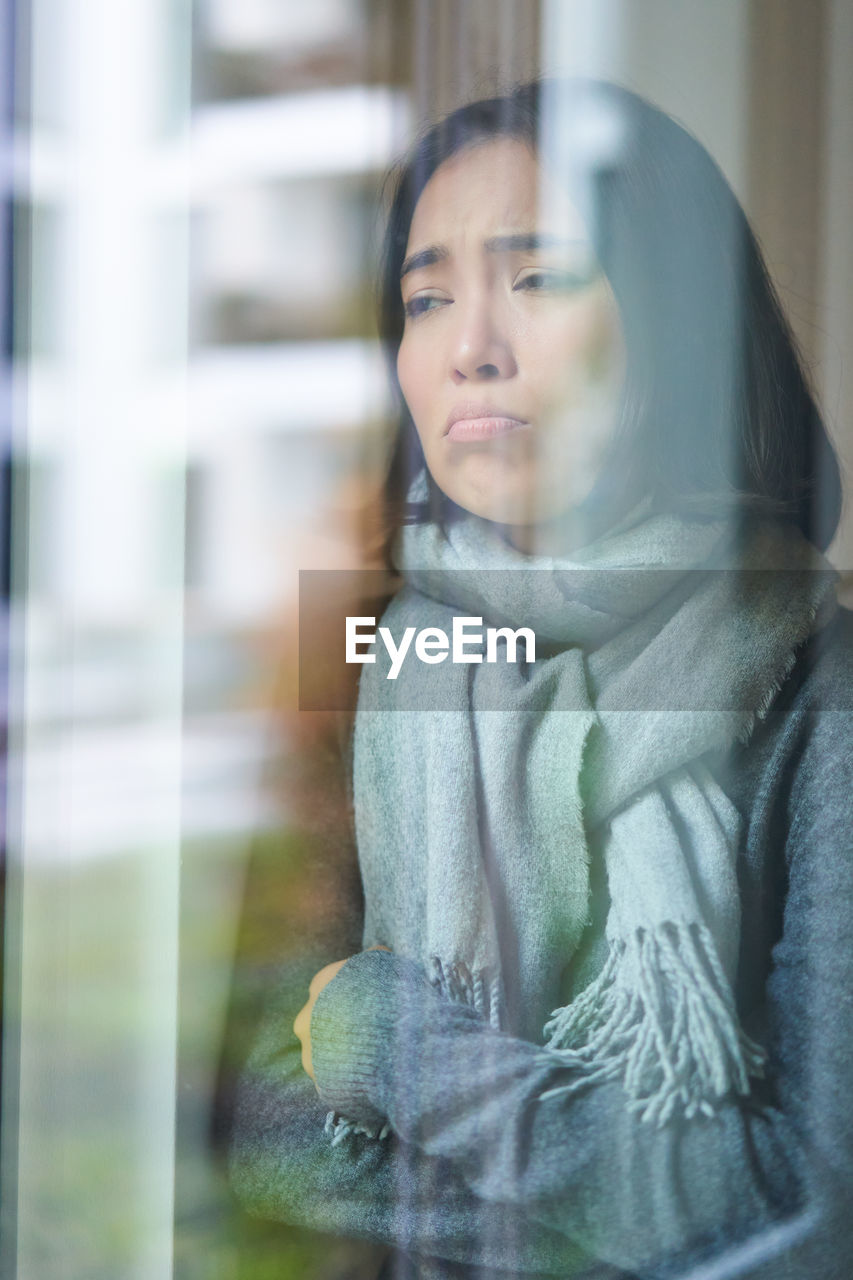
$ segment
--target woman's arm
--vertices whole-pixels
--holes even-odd
[[[291,828],[269,867],[249,877],[244,914],[248,941],[242,948],[235,988],[247,990],[234,1024],[255,1023],[255,1040],[236,1086],[236,1096],[229,1114],[231,1184],[245,1208],[253,1214],[335,1235],[370,1240],[455,1261],[499,1266],[508,1259],[522,1273],[560,1277],[576,1272],[579,1250],[563,1236],[546,1229],[531,1233],[521,1214],[477,1198],[452,1167],[392,1138],[381,1142],[355,1134],[335,1147],[324,1127],[328,1110],[303,1068],[293,1024],[316,970],[358,947],[362,932],[362,904],[341,755],[347,741],[347,724],[334,717],[303,717],[295,759],[289,763]],[[255,1013],[254,993],[261,988],[268,994],[263,1011]]]
[[[247,881],[237,969],[231,1039],[253,1024],[255,1042],[222,1114],[229,1133],[231,1182],[247,1212],[334,1235],[377,1242],[460,1262],[481,1262],[498,1267],[509,1256],[520,1271],[543,1276],[563,1276],[575,1271],[579,1250],[563,1237],[546,1230],[533,1235],[499,1207],[477,1199],[454,1169],[392,1138],[381,1142],[355,1134],[335,1147],[324,1126],[328,1111],[302,1066],[293,1023],[318,968],[353,951],[361,942],[363,908],[345,784],[347,725],[336,717],[303,716],[296,726],[302,732],[288,765],[290,826],[273,848],[253,860]],[[257,1009],[257,991],[266,993],[263,1009]]]
[[[801,717],[801,744],[779,801],[787,806],[788,876],[783,935],[775,946],[765,1008],[759,1011],[770,1053],[768,1081],[747,1100],[731,1099],[712,1120],[701,1118],[653,1129],[630,1113],[620,1084],[600,1084],[578,1094],[554,1092],[571,1080],[571,1071],[550,1051],[494,1031],[467,1009],[439,999],[418,967],[398,957],[372,952],[353,957],[319,996],[311,1022],[314,1066],[322,1097],[349,1116],[386,1116],[396,1136],[430,1156],[448,1161],[480,1200],[515,1206],[532,1224],[562,1233],[594,1256],[642,1274],[678,1274],[680,1265],[739,1249],[736,1262],[712,1275],[743,1274],[745,1255],[757,1265],[765,1251],[773,1255],[768,1275],[837,1275],[844,1253],[834,1207],[849,1200],[853,1180],[853,886],[853,735],[849,710]]]
[[[478,1198],[445,1160],[434,1158],[393,1138],[381,1141],[355,1134],[335,1147],[324,1127],[328,1111],[302,1067],[292,1022],[317,962],[315,958],[281,973],[277,995],[270,1006],[239,1085],[231,1153],[231,1182],[245,1207],[254,1214],[333,1234],[391,1244],[411,1252],[499,1268],[511,1265],[515,1271],[544,1276],[565,1276],[577,1270],[583,1254],[571,1241],[547,1228],[531,1231],[524,1214]]]

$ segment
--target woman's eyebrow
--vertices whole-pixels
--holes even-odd
[[[546,249],[590,248],[585,240],[575,240],[550,233],[534,232],[521,232],[490,237],[483,243],[487,252],[497,253],[504,252],[529,252]],[[447,259],[450,255],[446,245],[435,244],[417,251],[405,259],[400,269],[400,278],[413,271],[434,265]]]
[[[450,253],[444,245],[432,245],[416,252],[405,259],[401,267],[400,274],[401,279],[408,273],[425,267],[434,265],[448,258]]]
[[[589,247],[585,241],[575,240],[552,233],[532,232],[501,235],[489,238],[485,243],[486,250],[490,252],[527,252],[545,249],[579,247]]]

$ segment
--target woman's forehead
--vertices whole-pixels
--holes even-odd
[[[588,232],[579,211],[568,195],[541,165],[527,143],[516,138],[500,137],[472,145],[455,154],[441,164],[425,186],[415,208],[409,232],[407,254],[433,244],[449,244],[464,236],[476,239],[503,233],[540,231],[571,240],[588,240]]]

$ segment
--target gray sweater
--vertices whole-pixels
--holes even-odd
[[[713,1119],[699,1118],[652,1129],[629,1111],[620,1083],[597,1084],[576,1095],[554,1094],[571,1070],[551,1050],[486,1025],[471,1009],[439,997],[417,964],[382,951],[355,955],[319,997],[312,1020],[312,1047],[319,1094],[302,1070],[292,1024],[316,969],[347,952],[339,938],[319,941],[279,982],[240,1083],[232,1149],[232,1181],[252,1213],[395,1247],[382,1275],[397,1277],[642,1276],[829,1278],[850,1275],[849,1204],[853,1190],[853,616],[843,613],[805,648],[770,713],[746,746],[713,767],[745,820],[739,866],[743,925],[736,993],[741,1020],[769,1051],[768,1075],[746,1100],[733,1097]],[[389,1122],[389,1139],[353,1134],[333,1146],[323,1122],[332,1109],[372,1130]],[[601,935],[606,889],[599,884],[597,917],[590,926],[590,952]],[[348,938],[357,934],[359,903],[354,897]]]

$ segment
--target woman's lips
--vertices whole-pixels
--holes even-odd
[[[494,412],[482,413],[453,417],[447,430],[446,437],[453,442],[474,442],[488,440],[530,427],[528,422],[505,414]]]

